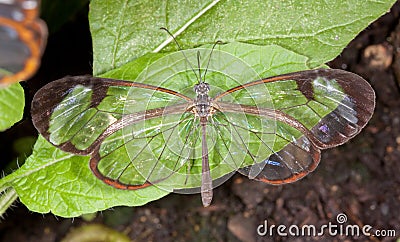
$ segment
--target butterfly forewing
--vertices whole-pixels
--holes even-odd
[[[161,116],[166,112],[177,112],[174,108],[165,108],[162,103],[152,102],[151,109],[146,109],[146,104],[154,92],[163,92],[165,96],[172,96],[184,103],[188,102],[183,97],[183,95],[171,93],[153,86],[125,81],[85,76],[80,76],[76,77],[66,77],[48,84],[36,93],[32,103],[32,117],[34,125],[45,138],[55,145],[66,151],[78,154],[88,154],[107,137],[130,124],[146,119],[144,118]],[[134,101],[127,97],[131,89],[140,89],[140,92],[136,92]],[[131,107],[131,113],[127,113],[127,107]],[[185,108],[178,110],[181,112],[185,111]],[[171,101],[170,97],[167,101]]]
[[[375,97],[373,89],[365,80],[354,74],[339,70],[320,69],[316,70],[293,73],[252,82],[237,87],[220,94],[215,99],[222,112],[237,112],[252,113],[267,119],[276,119],[275,143],[267,146],[272,153],[263,157],[250,166],[240,169],[240,172],[252,178],[275,184],[291,182],[303,177],[316,167],[320,159],[320,150],[342,144],[360,132],[372,115],[375,103]],[[273,105],[272,109],[262,103],[258,105],[258,98],[254,95],[255,105],[250,104],[246,101],[238,105],[225,102],[226,96],[252,87],[265,88],[269,89]]]

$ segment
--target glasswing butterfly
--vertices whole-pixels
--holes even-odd
[[[7,85],[16,82],[26,80],[34,74],[40,65],[40,59],[46,43],[47,37],[47,28],[44,22],[38,16],[40,0],[0,0],[0,85]]]
[[[52,82],[40,89],[33,98],[31,111],[33,123],[39,132],[51,143],[62,150],[79,155],[90,155],[89,166],[95,176],[107,184],[120,189],[141,189],[153,185],[180,192],[201,192],[203,206],[209,206],[213,197],[212,189],[230,175],[237,171],[253,179],[271,184],[282,184],[296,181],[315,169],[320,160],[321,150],[342,144],[358,134],[372,116],[375,104],[375,93],[367,81],[355,74],[346,71],[333,69],[319,69],[302,71],[265,78],[261,78],[238,58],[221,51],[215,50],[216,61],[211,61],[211,53],[205,70],[201,71],[200,56],[205,53],[197,49],[183,51],[167,55],[146,68],[134,81],[121,80],[87,76],[66,77]],[[198,62],[198,73],[191,65],[194,61]]]

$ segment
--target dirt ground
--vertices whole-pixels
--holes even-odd
[[[0,241],[22,241],[31,242],[73,241],[126,241],[121,238],[117,240],[118,236],[125,235],[133,241],[296,241],[396,241],[400,236],[400,24],[400,3],[398,2],[389,13],[382,17],[361,33],[344,51],[340,56],[329,64],[332,68],[342,68],[360,75],[369,81],[375,90],[377,97],[376,111],[366,128],[355,138],[340,147],[324,151],[321,162],[315,171],[304,179],[293,184],[281,186],[271,186],[250,180],[238,174],[214,191],[215,196],[212,205],[206,209],[201,206],[200,195],[186,195],[172,194],[162,199],[138,208],[116,208],[83,218],[65,219],[49,214],[44,215],[30,212],[19,202],[10,210],[0,224]],[[90,73],[90,36],[86,27],[87,23],[77,19],[50,37],[42,68],[34,80],[52,80],[67,75],[74,75]],[[315,225],[317,229],[330,223],[338,226],[330,231],[340,233],[340,225],[371,226],[370,233],[395,231],[396,236],[360,236],[330,235],[327,228],[322,236],[279,236],[275,227],[282,225],[290,226]],[[16,137],[33,131],[27,115],[24,123],[18,124],[18,130],[7,131],[0,138]],[[266,220],[269,229],[275,225],[272,235],[258,235],[257,230],[264,233]],[[30,82],[25,86],[30,96],[39,88]],[[115,237],[107,240],[105,233]],[[97,239],[88,239],[84,236],[92,237]],[[64,42],[67,37],[69,44]]]

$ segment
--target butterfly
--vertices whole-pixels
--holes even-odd
[[[16,82],[26,80],[32,76],[38,69],[40,64],[40,59],[46,43],[47,37],[47,29],[46,25],[38,16],[40,2],[36,0],[0,0],[0,85],[7,85]]]
[[[247,81],[253,75],[241,76],[248,71],[221,53],[218,60],[229,62],[235,68],[227,68],[221,71],[221,65],[208,63],[204,72],[201,67],[192,68],[190,59],[195,58],[200,63],[200,51],[183,51],[185,58],[181,58],[183,69],[175,68],[180,63],[170,56],[160,59],[155,66],[170,66],[159,70],[148,67],[133,81],[86,76],[67,77],[51,82],[40,89],[33,98],[31,109],[32,120],[35,127],[50,143],[64,151],[79,155],[90,155],[89,166],[95,176],[107,184],[119,189],[135,190],[153,186],[180,192],[200,192],[204,206],[210,205],[213,195],[213,188],[221,183],[236,171],[252,179],[271,184],[290,183],[302,178],[315,169],[321,159],[321,150],[337,146],[344,143],[359,133],[372,116],[375,105],[375,94],[368,82],[358,75],[343,70],[331,69],[313,69]]]

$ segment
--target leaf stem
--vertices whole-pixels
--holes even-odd
[[[18,195],[14,188],[10,187],[4,191],[0,196],[0,217],[3,218],[3,216],[6,211],[14,202],[18,197]]]

